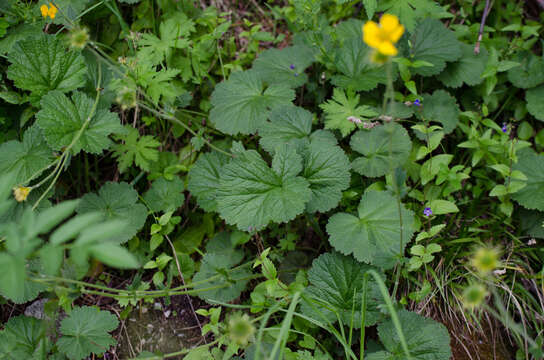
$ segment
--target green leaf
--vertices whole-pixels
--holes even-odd
[[[544,213],[539,211],[532,211],[521,208],[518,213],[521,224],[522,229],[524,234],[527,234],[534,238],[544,239],[544,226],[543,228],[544,220]]]
[[[93,115],[94,100],[82,93],[76,91],[70,99],[61,92],[55,90],[42,97],[41,103],[42,109],[36,115],[36,122],[42,130],[49,145],[56,150],[69,146],[76,137],[81,132],[79,139],[73,144],[72,153],[77,154],[81,150],[99,155],[103,150],[108,148],[112,143],[108,136],[122,130],[118,116],[105,108],[97,108]]]
[[[442,360],[451,358],[450,338],[447,328],[440,323],[412,312],[402,310],[397,313],[409,352],[414,360]],[[389,320],[378,325],[378,335],[386,351],[370,354],[364,357],[369,360],[393,360],[406,358],[396,329],[392,320]]]
[[[523,51],[516,54],[512,59],[514,61],[521,65],[509,69],[507,73],[508,79],[515,87],[527,89],[532,88],[544,83],[544,58],[536,56],[536,55],[529,51]]]
[[[313,60],[313,53],[311,49],[303,45],[297,45],[279,49],[272,48],[262,52],[254,62],[252,67],[258,74],[262,81],[270,85],[276,84],[281,85],[285,85],[291,88],[295,88],[307,83],[308,77],[304,72],[306,68],[312,64]]]
[[[540,86],[527,90],[525,96],[527,103],[527,109],[535,118],[539,120],[544,121],[544,85],[540,85]]]
[[[377,0],[363,0],[363,3],[367,17],[370,21],[372,19],[377,7]]]
[[[277,107],[289,105],[295,97],[295,92],[286,85],[279,84],[275,84],[265,88],[264,85],[257,72],[253,70],[233,73],[228,80],[222,82],[216,86],[211,99],[212,109],[210,113],[210,119],[217,129],[227,134],[234,135],[239,133],[244,134],[253,134],[264,124],[271,110]]]
[[[14,172],[15,178],[17,183],[22,183],[29,180],[32,175],[38,176],[46,166],[50,164],[53,160],[53,153],[46,142],[39,127],[35,125],[25,131],[23,137],[23,141],[21,142],[14,140],[6,142],[0,145],[0,173]]]
[[[179,177],[175,176],[171,181],[165,179],[161,177],[153,182],[151,187],[143,196],[145,202],[153,212],[163,212],[175,210],[182,206],[185,198],[183,193],[184,185],[182,181]]]
[[[377,112],[368,106],[364,105],[359,106],[359,102],[360,96],[349,92],[347,94],[339,88],[334,88],[332,99],[320,105],[320,108],[325,112],[325,129],[339,129],[343,137],[344,137],[350,134],[357,126],[354,121],[350,121],[350,118],[355,118],[363,122],[378,115]]]
[[[89,193],[83,196],[77,210],[78,213],[82,214],[90,212],[98,212],[102,213],[105,220],[121,220],[127,222],[123,234],[114,238],[115,242],[122,243],[132,238],[144,225],[147,215],[147,210],[144,205],[137,203],[138,197],[138,193],[134,190],[132,186],[124,182],[118,183],[108,182],[102,186],[97,194],[93,193]]]
[[[429,0],[380,0],[377,11],[386,12],[398,16],[401,24],[403,24],[410,32],[415,28],[416,20],[441,13],[443,10],[435,1]]]
[[[140,47],[138,57],[155,65],[160,64],[164,59],[168,60],[172,53],[176,49],[183,49],[189,47],[189,41],[186,37],[195,30],[194,23],[182,12],[177,12],[176,16],[161,22],[159,29],[160,38],[153,34],[147,33],[143,34],[138,43]]]
[[[228,163],[229,159],[226,155],[216,152],[203,153],[192,167],[188,176],[188,183],[187,187],[191,194],[197,198],[198,205],[207,212],[217,211],[216,194],[219,185],[221,170],[224,165]]]
[[[5,297],[17,303],[24,302],[25,296],[25,281],[26,276],[25,263],[24,259],[12,255],[7,253],[0,253],[0,269],[9,269],[9,271],[0,271],[0,294]]]
[[[296,175],[302,170],[302,158],[298,155],[293,147],[284,146],[277,149],[272,162],[272,169],[255,150],[248,150],[240,153],[228,164],[223,167],[219,187],[216,192],[217,208],[222,218],[229,224],[236,224],[240,230],[247,231],[251,229],[260,230],[267,226],[269,222],[281,223],[290,221],[305,210],[306,203],[311,199],[311,191],[308,183],[304,178]]]
[[[44,322],[33,317],[28,317],[20,315],[10,318],[5,325],[4,331],[0,331],[0,359],[12,360],[27,359],[45,359],[44,355],[46,355],[49,349],[49,341],[46,332],[46,327]]]
[[[426,94],[423,95],[423,108],[422,115],[425,120],[441,123],[445,134],[449,134],[456,128],[459,121],[459,117],[460,111],[455,98],[450,95],[446,90],[435,90],[432,95]]]
[[[335,63],[338,71],[342,75],[334,75],[331,80],[334,85],[346,89],[350,89],[356,91],[368,91],[374,89],[380,84],[387,84],[387,75],[383,66],[378,66],[370,61],[372,50],[359,38],[348,39],[337,49]]]
[[[121,269],[136,269],[140,267],[139,263],[135,256],[122,246],[114,244],[108,242],[96,244],[90,247],[89,251],[92,256],[103,263],[114,268]]]
[[[454,62],[462,56],[461,46],[454,33],[445,27],[439,20],[433,19],[425,19],[417,26],[410,39],[412,46],[410,50],[411,61],[425,61],[434,65],[432,66],[419,67],[411,70],[415,73],[424,76],[431,76],[436,75],[442,72],[446,66],[446,62]]]
[[[306,207],[307,212],[312,213],[317,211],[321,212],[325,212],[337,206],[342,197],[342,191],[346,190],[349,186],[351,177],[349,160],[342,149],[338,146],[334,145],[330,145],[313,140],[303,153],[303,171],[301,175],[310,183],[311,197]]]
[[[452,202],[445,200],[433,200],[428,204],[432,211],[433,216],[434,215],[438,215],[458,212],[459,210],[457,206]]]
[[[481,77],[486,67],[488,59],[488,53],[484,46],[481,46],[479,55],[474,53],[474,47],[471,45],[462,43],[461,46],[462,55],[458,61],[448,64],[445,70],[440,74],[439,79],[443,84],[449,87],[456,88],[461,87],[463,83],[472,86],[480,84],[483,80]]]
[[[526,186],[517,192],[511,195],[514,200],[527,209],[536,209],[544,212],[544,154],[538,154],[533,150],[529,148],[526,148],[519,151],[517,155],[518,159],[517,163],[512,166],[513,170],[518,170],[527,176]]]
[[[117,328],[119,322],[115,316],[109,312],[97,310],[96,308],[84,306],[85,307],[75,307],[67,318],[62,320],[60,330],[62,334],[61,338],[57,342],[57,348],[71,359],[79,360],[88,356],[92,353],[99,355],[103,353],[116,343],[113,337],[107,333]]]
[[[152,135],[148,135],[140,136],[138,130],[130,126],[125,126],[126,134],[117,137],[115,138],[124,142],[116,144],[112,147],[113,151],[113,156],[117,158],[119,165],[119,171],[123,173],[127,171],[134,164],[143,170],[149,172],[151,163],[158,161],[159,157],[159,153],[156,148],[160,146],[160,142],[155,139]]]
[[[408,134],[404,127],[396,123],[391,122],[383,125],[375,127],[370,130],[360,130],[353,135],[350,142],[350,148],[364,156],[355,159],[352,164],[353,169],[358,173],[364,176],[371,177],[377,177],[382,176],[398,167],[403,165],[409,157],[412,145]]]
[[[277,108],[270,113],[269,120],[262,125],[259,130],[260,139],[259,143],[268,153],[273,154],[276,147],[285,144],[292,144],[299,150],[309,143],[309,138],[312,128],[313,114],[302,108],[294,106],[286,106]]]
[[[85,84],[86,67],[83,57],[76,51],[67,51],[61,40],[55,36],[42,34],[41,36],[17,42],[12,48],[8,55],[8,59],[11,64],[6,72],[9,79],[13,80],[16,86],[21,89],[31,91],[36,97],[40,97],[52,90],[57,90],[61,92],[68,92],[77,89]]]
[[[207,282],[195,285],[195,290],[200,290],[197,294],[199,297],[209,302],[214,301],[225,302],[229,302],[237,298],[245,288],[249,280],[248,278],[252,273],[244,267],[233,270],[231,269],[237,264],[236,259],[231,258],[228,254],[224,254],[211,252],[204,255],[199,272],[197,272],[193,278],[194,283],[206,280],[215,276],[215,279]],[[202,291],[202,290],[215,287],[219,288]]]
[[[413,212],[408,210],[400,203],[401,215],[399,209],[396,198],[386,192],[368,191],[363,194],[359,205],[357,216],[345,213],[337,213],[330,218],[327,227],[327,231],[330,236],[329,241],[336,250],[346,255],[353,254],[357,260],[375,265],[385,269],[393,267],[399,254],[410,240],[414,232],[414,217]],[[402,233],[401,230],[401,216],[402,218]]]
[[[49,243],[55,246],[59,245],[67,241],[76,237],[81,231],[90,226],[97,223],[104,217],[100,212],[89,212],[89,213],[78,215],[74,217],[65,223],[53,232],[49,240]]]
[[[337,312],[344,325],[350,326],[353,317],[353,327],[359,329],[361,324],[361,303],[363,295],[363,286],[365,274],[370,270],[380,271],[372,266],[359,263],[351,256],[346,256],[336,252],[323,254],[313,261],[312,266],[308,273],[309,285],[306,290],[309,297],[317,302],[310,304],[303,302],[302,309],[303,313],[323,323],[322,315],[329,321],[334,323],[338,318],[333,311]],[[383,302],[378,286],[372,276],[368,275],[366,301],[365,326],[372,326],[382,317],[378,306]],[[329,310],[331,307],[334,311]]]

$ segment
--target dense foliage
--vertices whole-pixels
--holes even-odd
[[[544,9],[541,1],[518,1],[324,0],[197,1],[193,0],[5,0],[0,5],[0,359],[84,359],[90,357],[154,359],[396,359],[441,360],[485,352],[494,335],[491,353],[510,359],[544,359],[544,127]],[[197,340],[173,352],[151,347],[121,349],[129,316],[158,308],[185,313],[198,331]]]

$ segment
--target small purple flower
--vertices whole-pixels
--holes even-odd
[[[503,133],[507,133],[508,129],[508,128],[506,123],[503,123],[502,128],[503,129],[501,129]]]
[[[291,70],[294,70],[295,69],[295,65],[293,64],[291,64],[290,67]]]
[[[420,99],[416,99],[413,103],[413,105],[418,106],[418,107],[421,106],[421,102]]]
[[[430,207],[425,207],[424,211],[423,212],[424,215],[428,217],[432,215],[432,211]]]
[[[299,74],[295,72],[294,75],[296,77],[300,76],[299,75]]]

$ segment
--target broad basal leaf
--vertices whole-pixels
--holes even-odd
[[[306,207],[307,212],[312,213],[317,211],[321,212],[325,212],[337,206],[342,196],[342,192],[348,188],[350,183],[350,164],[348,159],[344,152],[339,146],[331,145],[318,141],[313,140],[303,152],[304,165],[302,175],[309,183],[312,195]]]
[[[332,83],[337,86],[347,89],[351,89],[355,91],[368,91],[376,88],[378,84],[385,84],[387,81],[387,75],[383,66],[377,66],[371,62],[371,49],[359,37],[345,41],[337,50],[335,63],[341,75],[334,75],[332,78]]]
[[[423,108],[422,115],[425,120],[441,123],[445,134],[449,134],[456,128],[459,121],[459,115],[460,111],[455,98],[450,95],[446,90],[436,90],[432,95],[426,94],[423,95]]]
[[[304,211],[306,204],[311,199],[311,193],[308,181],[297,175],[302,169],[302,159],[293,147],[284,146],[277,149],[272,162],[271,169],[256,151],[252,150],[241,152],[228,164],[221,169],[220,185],[216,192],[217,209],[222,218],[229,224],[236,224],[240,230],[246,231],[263,229],[270,222],[288,222]]]
[[[512,61],[519,63],[521,65],[509,69],[507,73],[508,79],[515,87],[527,89],[537,86],[544,83],[544,58],[536,55],[529,51],[523,51],[518,53],[513,57]]]
[[[319,321],[324,322],[323,317],[331,322],[337,321],[336,311],[345,325],[350,326],[352,319],[354,328],[360,328],[361,322],[361,304],[363,296],[363,290],[364,276],[368,270],[380,271],[369,265],[359,263],[351,256],[345,256],[336,252],[322,254],[314,261],[308,273],[310,285],[306,290],[309,297],[316,302],[311,304],[304,302],[302,306],[303,313]],[[381,317],[380,311],[378,307],[383,301],[377,284],[369,274],[367,284],[365,326],[373,326]],[[331,307],[334,311],[327,309]]]
[[[279,107],[270,113],[269,120],[262,125],[259,130],[259,134],[261,138],[259,143],[268,153],[273,154],[276,147],[285,144],[292,144],[297,148],[301,148],[309,142],[309,138],[312,128],[312,123],[313,117],[312,113],[302,108],[294,106]]]
[[[42,130],[49,145],[55,150],[59,150],[71,144],[74,139],[79,136],[72,148],[72,153],[77,154],[81,150],[92,153],[98,154],[109,147],[112,142],[109,138],[110,134],[122,131],[118,115],[104,108],[97,108],[93,115],[94,100],[82,93],[76,91],[70,99],[60,91],[55,90],[42,97],[41,102],[42,110],[36,114],[36,122]]]
[[[219,186],[219,182],[221,173],[221,168],[228,163],[229,159],[227,156],[218,152],[202,153],[189,172],[187,187],[191,194],[197,198],[198,205],[207,212],[217,211],[216,192]]]
[[[0,332],[0,359],[4,360],[33,359],[46,359],[43,357],[48,351],[50,346],[46,331],[46,327],[44,322],[33,317],[20,316],[11,317],[5,324],[4,330]]]
[[[75,307],[67,318],[62,320],[60,330],[62,334],[61,338],[57,342],[57,348],[71,359],[79,360],[87,357],[92,353],[99,355],[103,353],[116,343],[115,339],[108,333],[117,328],[119,322],[115,316],[107,311],[102,311],[92,307],[83,306],[85,307]]]
[[[532,211],[521,208],[519,211],[516,211],[519,217],[521,223],[521,227],[524,233],[532,237],[540,239],[544,239],[544,227],[542,226],[544,223],[544,212],[536,211]]]
[[[528,178],[526,186],[512,195],[512,198],[525,208],[530,209],[536,209],[544,212],[544,154],[537,154],[534,150],[527,148],[519,151],[517,155],[518,159],[517,163],[512,166],[513,170],[519,170]]]
[[[450,345],[450,338],[447,328],[442,324],[413,312],[402,310],[398,314],[402,330],[412,359],[417,360],[441,360],[450,359],[452,355]],[[369,360],[393,360],[406,358],[396,329],[392,320],[389,320],[378,325],[378,331],[379,337],[386,350],[376,353],[365,355],[365,358]]]
[[[464,83],[470,86],[480,84],[483,80],[481,76],[485,70],[488,58],[488,53],[484,46],[480,47],[480,54],[475,54],[473,45],[461,43],[462,57],[457,61],[452,63],[448,63],[445,70],[440,74],[439,78],[446,86],[456,88],[461,87]]]
[[[424,19],[416,28],[411,37],[411,47],[410,51],[411,61],[425,61],[434,65],[432,67],[428,66],[413,69],[414,72],[423,76],[429,76],[436,75],[442,72],[446,66],[446,62],[454,62],[462,56],[461,46],[454,33],[445,27],[439,20],[433,19]]]
[[[351,133],[358,125],[362,127],[361,123],[379,114],[377,112],[368,106],[364,105],[359,106],[359,102],[360,96],[349,92],[347,94],[339,88],[334,88],[332,99],[320,105],[320,108],[325,112],[325,129],[339,129],[343,137],[344,137]]]
[[[306,83],[308,77],[304,72],[306,68],[312,64],[313,60],[313,53],[311,49],[301,44],[281,49],[269,49],[258,55],[257,59],[253,62],[253,68],[264,82],[270,85],[275,84],[282,85],[286,85],[292,88],[298,87]]]
[[[410,240],[414,232],[414,215],[401,204],[399,209],[396,198],[386,192],[368,191],[363,194],[359,205],[357,216],[345,213],[337,213],[330,218],[327,227],[327,231],[330,236],[329,241],[336,250],[346,255],[353,254],[357,260],[375,265],[385,269],[393,267],[400,252]]]
[[[527,103],[527,109],[535,118],[539,120],[544,121],[544,85],[540,85],[540,86],[527,90],[525,95]]]
[[[289,105],[295,96],[294,91],[286,85],[276,84],[265,88],[264,84],[255,70],[240,72],[236,72],[231,75],[229,79],[218,84],[212,94],[211,102],[213,107],[210,113],[210,119],[217,129],[225,133],[233,135],[240,133],[245,134],[254,134],[266,120],[271,109],[276,107]]]
[[[404,127],[396,123],[387,123],[382,126],[378,126],[368,130],[361,130],[355,133],[352,137],[350,143],[351,148],[364,156],[358,157],[353,161],[352,166],[355,171],[364,176],[371,177],[377,177],[382,176],[404,164],[409,157],[412,145],[408,134]]]
[[[4,174],[13,171],[15,174],[15,180],[18,184],[29,179],[33,175],[39,176],[40,171],[53,161],[53,153],[46,142],[39,127],[35,125],[25,131],[23,137],[23,141],[21,142],[14,140],[6,142],[0,145],[0,173]]]
[[[128,223],[123,234],[111,240],[120,243],[127,241],[135,235],[144,225],[147,215],[147,208],[142,204],[137,203],[138,197],[138,193],[134,190],[132,186],[124,182],[118,183],[108,182],[102,186],[97,194],[93,193],[89,193],[83,196],[77,210],[78,213],[99,212],[103,214],[105,220],[123,220]]]
[[[145,202],[153,212],[163,212],[176,210],[182,205],[185,198],[183,193],[184,185],[182,181],[177,175],[171,180],[167,180],[162,177],[154,181],[150,189],[143,196]]]
[[[8,58],[11,64],[8,69],[7,74],[9,79],[13,80],[16,86],[21,89],[31,91],[35,96],[39,97],[51,90],[57,90],[63,92],[67,92],[78,88],[85,85],[85,79],[86,69],[83,57],[77,51],[67,51],[61,40],[52,35],[44,35],[38,37],[20,41],[15,44],[9,53]]]
[[[225,254],[212,252],[204,255],[199,272],[193,277],[193,282],[199,282],[210,278],[216,276],[214,280],[199,284],[195,286],[196,290],[210,289],[196,294],[201,298],[207,301],[211,301],[228,302],[233,300],[238,297],[245,288],[251,274],[249,270],[244,267],[232,270],[239,260],[231,257],[229,253]]]

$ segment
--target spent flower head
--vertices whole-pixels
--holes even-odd
[[[379,24],[373,21],[368,21],[362,26],[363,34],[363,41],[369,46],[377,50],[382,55],[389,56],[393,56],[397,55],[398,51],[394,44],[398,41],[404,32],[404,26],[400,24],[398,19],[395,15],[385,14],[380,19]]]
[[[57,9],[50,1],[49,6],[49,7],[46,5],[41,5],[40,10],[43,17],[46,18],[49,16],[52,19],[54,19],[56,15],[57,11]]]
[[[89,39],[89,33],[87,28],[80,28],[76,27],[70,31],[69,38],[69,43],[71,47],[79,49],[83,49],[86,45]]]
[[[228,335],[230,340],[240,346],[245,347],[253,338],[256,329],[255,328],[247,314],[236,313],[231,316],[228,322]]]
[[[500,259],[500,252],[497,248],[489,247],[481,247],[476,249],[471,259],[471,264],[479,273],[483,274],[487,274],[491,272],[497,268],[501,266]]]
[[[32,188],[28,187],[25,187],[19,186],[14,188],[13,189],[13,194],[16,201],[21,202],[26,200]]]
[[[462,300],[464,307],[470,309],[474,309],[480,306],[488,295],[488,293],[486,289],[483,285],[479,284],[473,284],[464,289]]]

